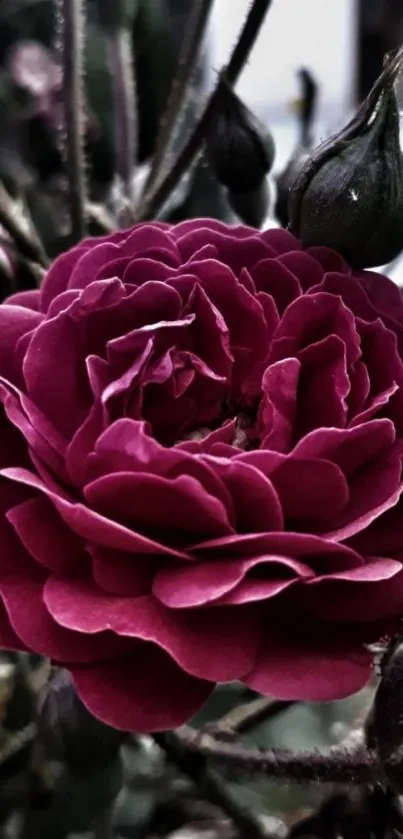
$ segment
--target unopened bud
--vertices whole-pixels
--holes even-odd
[[[227,197],[230,205],[244,223],[250,226],[259,228],[263,223],[267,216],[270,202],[270,190],[268,180],[266,177],[260,186],[250,192],[246,192],[236,193],[228,190]]]
[[[211,128],[207,135],[206,150],[210,164],[218,182],[235,194],[253,192],[264,182],[273,164],[275,149],[272,136],[258,118],[249,110],[226,82],[221,80],[217,98],[216,114]]]
[[[274,211],[275,216],[283,227],[286,228],[289,222],[289,216],[288,209],[290,190],[297,178],[299,173],[309,158],[309,154],[306,148],[299,147],[287,164],[285,168],[276,178],[277,189],[277,193]]]
[[[304,247],[319,245],[336,249],[355,268],[373,267],[393,260],[403,250],[403,160],[399,140],[399,115],[394,88],[395,78],[401,66],[403,56],[401,51],[394,59],[390,60],[356,115],[345,128],[323,143],[312,153],[300,172],[290,191],[289,214],[291,231],[299,237]]]

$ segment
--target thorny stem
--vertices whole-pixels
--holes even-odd
[[[232,709],[226,714],[209,727],[210,733],[219,734],[243,733],[258,725],[263,721],[267,721],[295,705],[297,701],[286,701],[274,700],[263,697],[259,697]]]
[[[176,764],[180,771],[189,777],[197,786],[207,799],[224,811],[233,821],[238,828],[241,835],[247,839],[253,836],[257,839],[264,839],[266,834],[260,822],[249,809],[243,806],[215,770],[209,767],[206,757],[199,753],[193,752],[185,748],[180,736],[176,731],[165,734],[154,734],[154,739],[167,755],[168,760]]]
[[[9,195],[4,186],[0,182],[0,225],[5,229],[12,239],[16,248],[24,258],[37,263],[42,267],[46,268],[49,261],[41,242],[32,225],[24,223],[23,219],[20,220],[17,205]]]
[[[98,226],[105,233],[111,233],[116,229],[111,215],[104,205],[95,203],[87,202],[85,208],[87,217],[89,222],[92,222]]]
[[[83,0],[56,0],[58,11],[58,22],[62,63],[62,84],[63,90],[65,147],[61,150],[65,151],[73,239],[79,242],[86,234],[85,216],[85,165],[83,136],[84,138],[84,115],[82,81],[84,74],[83,43]]]
[[[343,746],[331,748],[325,755],[317,751],[296,753],[286,750],[276,749],[262,750],[249,748],[236,744],[220,742],[209,735],[201,733],[185,725],[176,732],[184,748],[191,752],[202,755],[212,762],[249,773],[258,772],[277,780],[286,779],[301,783],[336,783],[343,784],[350,783],[356,785],[374,783],[382,778],[382,770],[377,754],[363,746],[358,746],[352,750],[348,750]]]
[[[191,166],[203,143],[207,131],[215,114],[215,110],[217,102],[217,92],[220,88],[220,80],[208,100],[202,113],[187,142],[177,158],[173,166],[164,179],[149,196],[141,208],[140,220],[154,217],[165,202],[183,175]],[[254,0],[251,6],[246,20],[226,68],[220,75],[220,79],[224,76],[229,84],[235,84],[248,58],[267,13],[273,0]]]
[[[119,196],[118,219],[119,226],[124,227],[130,225],[134,219],[134,202],[133,187],[134,173],[137,156],[136,110],[135,105],[136,90],[130,31],[120,26],[111,28],[107,33],[107,44],[111,74],[114,87],[116,171],[117,169]]]
[[[209,16],[214,0],[193,0],[187,19],[183,44],[179,57],[176,75],[173,80],[165,113],[162,118],[156,146],[148,176],[141,196],[140,204],[159,180],[165,159],[172,144],[172,138],[183,108],[188,90],[188,84],[194,71],[199,54]]]
[[[3,766],[11,758],[28,745],[33,742],[37,733],[36,726],[34,723],[29,723],[26,727],[13,734],[0,750],[0,766]]]
[[[242,71],[256,40],[267,13],[271,5],[272,0],[254,0],[250,6],[248,14],[237,42],[235,45],[225,72],[226,81],[230,84],[235,84]]]
[[[0,236],[0,246],[12,251],[16,262],[25,268],[30,274],[36,286],[39,286],[43,279],[46,271],[39,263],[28,259],[22,255],[15,243],[11,238],[9,239]],[[10,287],[10,293],[14,293],[19,291],[14,275],[9,277]]]

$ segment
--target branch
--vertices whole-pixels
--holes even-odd
[[[201,791],[207,799],[220,808],[230,817],[238,828],[241,835],[246,839],[253,837],[257,839],[267,839],[267,835],[262,825],[252,812],[243,806],[216,772],[209,767],[206,757],[199,753],[189,750],[183,742],[181,735],[177,732],[172,732],[165,734],[155,734],[154,739],[167,755],[168,760],[176,764],[182,773],[188,776]]]
[[[118,209],[118,216],[119,226],[124,227],[129,226],[134,220],[134,200],[133,183],[137,154],[137,135],[135,102],[136,88],[130,31],[120,26],[105,30],[111,75],[113,81],[114,93],[115,133],[116,165],[120,205]]]
[[[58,13],[57,18],[60,37],[60,47],[62,63],[62,80],[64,107],[63,146],[62,150],[65,155],[69,193],[72,233],[74,240],[79,241],[84,237],[86,232],[85,219],[85,180],[84,135],[84,108],[82,84],[84,73],[83,44],[83,30],[82,21],[83,11],[82,0],[56,0]]]
[[[46,268],[49,261],[42,244],[32,225],[19,218],[18,207],[6,190],[2,183],[0,183],[0,224],[7,232],[13,241],[16,247],[23,257],[30,261],[39,263],[41,267]]]
[[[140,200],[140,205],[153,189],[159,180],[164,161],[172,142],[172,138],[183,108],[188,90],[188,85],[195,69],[209,16],[214,0],[193,0],[188,16],[185,31],[185,37],[178,61],[177,71],[172,83],[166,111],[162,118],[155,151],[153,157],[150,170]]]
[[[233,735],[237,733],[241,734],[258,725],[263,721],[269,720],[298,703],[295,701],[284,701],[268,699],[264,697],[259,697],[251,701],[245,703],[232,709],[226,714],[218,720],[205,728],[214,736],[219,735]]]
[[[111,215],[104,205],[91,202],[86,202],[85,211],[89,222],[95,224],[105,233],[111,233],[116,229]]]
[[[185,146],[180,153],[172,168],[161,183],[157,185],[142,206],[139,220],[153,218],[164,204],[183,175],[192,164],[201,147],[215,113],[217,102],[217,92],[221,86],[219,81],[217,86],[209,98],[205,107]],[[273,0],[254,0],[228,64],[220,76],[224,76],[231,85],[235,83],[248,58],[267,13]]]
[[[374,783],[380,780],[382,776],[381,766],[376,753],[363,746],[359,746],[350,751],[343,746],[331,748],[325,755],[317,751],[296,753],[287,750],[275,749],[263,750],[253,749],[238,745],[219,742],[210,735],[201,733],[185,725],[176,733],[185,749],[205,757],[210,761],[250,773],[257,772],[271,777],[276,780],[285,779],[300,783],[332,783],[345,784],[350,783],[356,785]]]

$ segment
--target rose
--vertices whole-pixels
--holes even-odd
[[[338,254],[320,247],[303,251],[291,234],[277,229],[264,232],[203,219],[175,225],[147,224],[103,238],[87,240],[54,261],[40,291],[13,295],[0,309],[0,397],[3,405],[1,463],[0,643],[41,653],[71,670],[80,696],[93,713],[116,727],[145,731],[174,727],[193,715],[219,681],[241,680],[256,690],[283,698],[322,700],[340,698],[359,689],[368,679],[372,660],[368,644],[392,627],[403,611],[401,495],[403,304],[401,292],[386,278],[371,272],[353,273]]]

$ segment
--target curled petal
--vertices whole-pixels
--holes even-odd
[[[243,586],[243,590],[251,588],[252,577],[259,582],[259,592],[256,586],[252,588],[255,596],[248,599],[269,599],[300,578],[308,578],[314,575],[312,569],[301,561],[294,560],[287,556],[263,554],[249,559],[233,559],[206,561],[186,566],[179,566],[163,569],[155,574],[153,585],[153,592],[160,601],[170,608],[185,608],[199,606],[225,598],[227,603],[232,601],[227,596],[239,588],[241,583],[248,582],[248,586]]]
[[[168,610],[151,596],[144,596],[135,598],[111,596],[96,590],[91,584],[79,579],[62,580],[54,577],[47,582],[44,595],[45,602],[52,616],[61,626],[82,634],[86,637],[101,632],[110,631],[119,636],[152,642],[163,648],[184,669],[192,675],[214,681],[226,681],[242,678],[256,654],[260,631],[259,615],[254,611],[246,610],[241,618],[239,609],[212,609],[207,613],[194,610]],[[220,644],[215,642],[220,637]]]
[[[322,624],[313,624],[310,630],[305,631],[300,621],[292,636],[286,629],[282,635],[274,629],[265,633],[265,639],[261,646],[256,664],[245,681],[253,690],[281,699],[288,700],[296,699],[308,701],[332,701],[342,699],[358,691],[369,681],[372,671],[372,655],[358,639],[355,643],[353,638],[343,637],[342,633],[337,637],[326,633],[326,627]]]
[[[26,574],[22,576],[6,576],[0,579],[0,596],[7,612],[12,629],[21,640],[22,644],[37,653],[63,663],[105,660],[120,654],[124,655],[134,645],[130,639],[120,638],[109,632],[100,631],[98,634],[90,636],[77,631],[72,631],[58,624],[50,614],[43,600],[44,578]]]
[[[177,727],[185,722],[196,713],[208,698],[214,687],[212,683],[194,678],[185,672],[160,648],[152,644],[140,644],[130,656],[117,658],[112,661],[85,667],[70,667],[80,697],[92,714],[115,728],[140,733],[144,732],[170,730]]]

